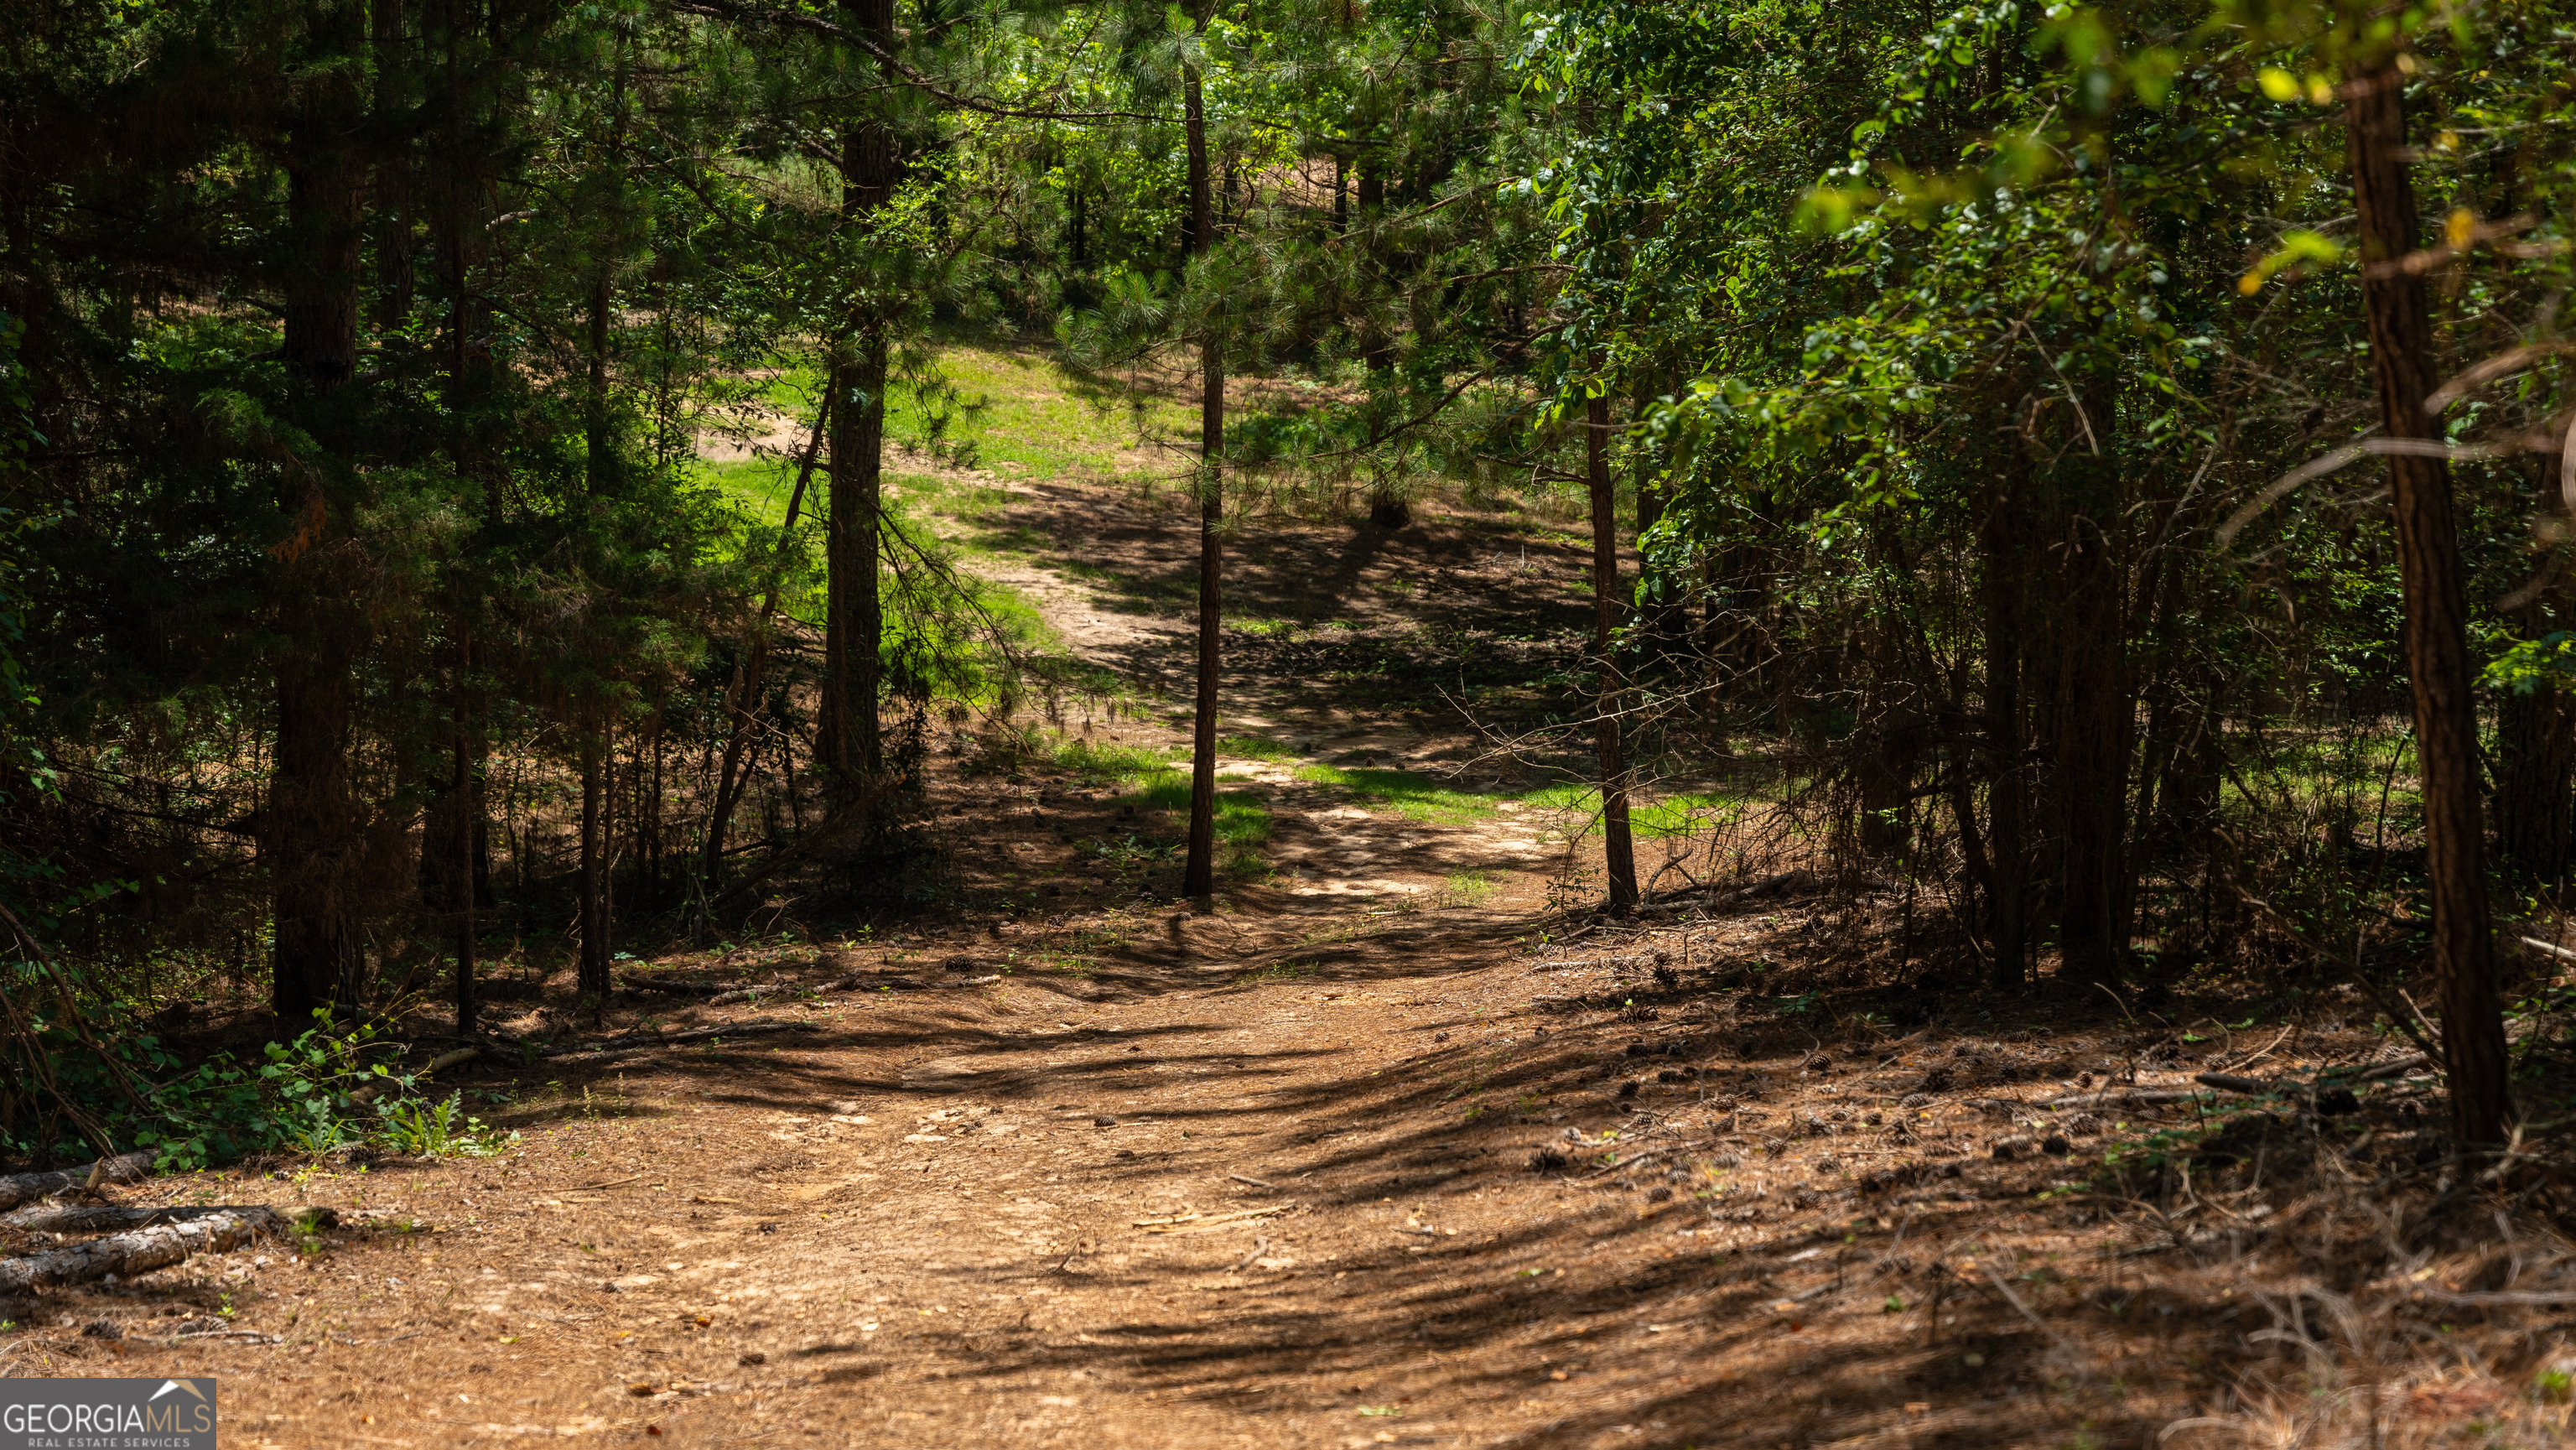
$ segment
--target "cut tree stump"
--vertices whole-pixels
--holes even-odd
[[[130,1276],[178,1263],[197,1253],[227,1251],[262,1235],[284,1233],[290,1221],[266,1206],[220,1208],[189,1220],[121,1233],[83,1243],[0,1261],[0,1294],[24,1293],[38,1288],[93,1281],[111,1274]]]
[[[103,1184],[124,1184],[146,1178],[157,1160],[157,1153],[140,1150],[69,1170],[0,1176],[0,1210],[12,1209],[31,1200],[86,1186],[95,1171]]]

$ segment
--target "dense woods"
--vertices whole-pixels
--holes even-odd
[[[44,1158],[168,1133],[170,1060],[128,1029],[174,1003],[263,998],[280,1040],[428,994],[467,1037],[494,957],[568,970],[595,1011],[633,945],[736,935],[791,879],[816,922],[890,922],[933,906],[943,848],[923,833],[925,772],[1040,747],[1071,709],[1139,700],[1033,628],[886,484],[890,458],[971,451],[974,407],[940,371],[961,338],[1040,349],[1111,396],[1185,396],[1198,419],[1157,467],[1198,534],[1191,760],[1166,896],[1208,904],[1226,885],[1218,838],[1231,557],[1283,521],[1389,532],[1427,508],[1586,521],[1590,622],[1509,706],[1449,698],[1519,768],[1578,783],[1567,895],[1625,912],[1662,892],[1789,866],[1906,891],[1905,938],[1852,970],[2010,995],[2043,978],[2094,985],[2125,1013],[2198,991],[2362,992],[2365,1014],[2438,1056],[2460,1145],[2501,1144],[2518,1118],[2507,1024],[2543,1010],[2576,826],[2568,389],[2569,17],[2549,6],[1875,4],[1120,5],[158,1],[8,4],[0,111],[0,883],[21,997],[9,1151]],[[1632,819],[1685,800],[1687,855],[1641,853]],[[190,1141],[219,1157],[260,1137],[239,1124]],[[39,1064],[62,1046],[100,1062],[57,1082]],[[764,470],[750,492],[710,458]]]

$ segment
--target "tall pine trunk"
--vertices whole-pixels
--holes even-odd
[[[363,624],[335,533],[327,461],[316,460],[282,499],[297,525],[271,552],[278,563],[278,619],[288,642],[276,674],[276,745],[262,849],[272,872],[275,953],[272,1000],[281,1033],[294,1034],[326,1003],[355,1007],[359,945],[353,911],[364,854],[359,808],[351,793],[348,759],[357,636]],[[326,445],[346,430],[337,425],[341,394],[355,375],[365,162],[355,59],[362,42],[362,10],[353,4],[315,13],[311,42],[317,53],[354,62],[317,71],[289,130],[287,164],[291,254],[284,276],[282,356],[306,429]]]
[[[2576,831],[2576,723],[2576,696],[2545,681],[2526,692],[2507,691],[2499,701],[2497,738],[2496,833],[2499,857],[2523,886],[2542,888],[2564,885],[2569,873],[2571,831]]]
[[[1598,661],[1596,737],[1609,905],[1617,912],[1633,908],[1640,901],[1629,809],[1630,775],[1625,761],[1621,719],[1626,697],[1621,667],[1615,653],[1619,580],[1616,535],[1617,521],[1608,454],[1610,407],[1606,392],[1589,398],[1585,432],[1595,606],[1594,650]]]
[[[481,755],[460,681],[454,719],[454,754],[450,789],[453,832],[443,846],[449,857],[451,907],[455,913],[453,997],[456,1032],[470,1034],[477,1025],[478,870],[477,849],[482,811]],[[470,652],[460,648],[460,678],[470,662]]]
[[[2543,889],[2564,886],[2570,873],[2571,832],[2576,832],[2576,695],[2544,679],[2525,690],[2509,690],[2499,699],[2495,772],[2496,845],[2500,860],[2521,887]],[[2538,638],[2569,628],[2576,591],[2562,580],[2552,580],[2521,614],[2516,627],[2527,637]],[[2562,460],[2556,455],[2543,455],[2540,476],[2549,493],[2557,494]]]
[[[2018,522],[2023,462],[2016,454],[1997,476],[1982,529],[1986,571],[1983,587],[1988,805],[1988,928],[1995,955],[1992,967],[1994,984],[2003,990],[2018,990],[2026,980],[2027,934],[2026,906],[2027,856],[2024,821],[2023,729],[2020,684],[2025,599]]]
[[[884,396],[891,338],[885,320],[870,318],[854,329],[849,353],[836,352],[830,377],[830,499],[826,514],[826,612],[824,677],[818,724],[819,755],[835,793],[853,800],[883,769],[879,703],[882,687],[883,613],[878,558],[882,495]],[[844,129],[841,161],[844,216],[861,228],[890,201],[901,179],[894,129],[880,116],[871,116]],[[892,0],[845,0],[843,10],[851,29],[890,51],[896,43]]]
[[[611,905],[608,892],[611,794],[609,777],[613,743],[607,726],[586,735],[581,746],[580,764],[582,791],[579,854],[579,902],[580,950],[577,979],[578,991],[595,1012],[605,1005],[611,988],[612,934]]]
[[[2121,527],[2116,458],[2111,456],[2114,404],[2108,387],[2087,389],[2091,439],[2072,439],[2058,468],[2058,517],[2053,559],[2055,667],[2050,700],[2053,794],[2060,869],[2058,911],[2063,973],[2076,980],[2110,982],[2119,978],[2129,943],[2126,882],[2127,784],[2135,731],[2132,686],[2126,653],[2128,606],[2114,532]]]
[[[2388,459],[2404,606],[2404,632],[2420,764],[2434,951],[2453,1134],[2462,1145],[2502,1142],[2510,1113],[2506,1051],[2484,874],[2477,730],[2466,631],[2466,606],[2447,465],[2440,457],[2394,454]],[[2418,242],[2417,218],[2407,158],[2402,76],[2386,56],[2346,81],[2348,141],[2358,225],[2369,342],[2385,433],[2393,440],[2439,440],[2443,429],[2422,405],[2430,389],[2431,329],[2423,280],[2400,265]]]
[[[609,344],[613,307],[615,257],[624,243],[622,201],[614,199],[599,223],[605,228],[587,302],[588,375],[585,401],[586,485],[593,498],[605,497],[613,489],[616,466],[610,430]],[[613,114],[608,141],[608,168],[614,196],[622,199],[623,177],[617,171],[622,164],[626,119],[627,65],[622,43],[612,76]]]
[[[1213,896],[1215,784],[1221,654],[1220,592],[1222,579],[1224,376],[1221,340],[1212,328],[1201,341],[1201,454],[1197,480],[1200,502],[1198,625],[1192,786],[1183,894],[1204,904]],[[1194,251],[1204,258],[1213,247],[1213,227],[1203,94],[1199,71],[1193,62],[1184,79],[1189,201]]]

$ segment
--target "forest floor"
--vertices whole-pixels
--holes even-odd
[[[1586,609],[1570,535],[1525,521],[1428,508],[1412,527],[1278,526],[1239,550],[1227,756],[1235,871],[1212,914],[1173,905],[1170,804],[1193,532],[1109,480],[988,478],[938,525],[1080,654],[1135,686],[1132,702],[1031,758],[934,755],[928,830],[945,843],[939,903],[866,926],[803,920],[785,898],[759,942],[655,952],[635,969],[768,991],[740,1004],[625,993],[600,1023],[573,1019],[563,973],[501,1025],[566,1054],[451,1073],[504,1141],[493,1155],[249,1165],[138,1184],[121,1201],[331,1206],[337,1226],[109,1284],[47,1292],[0,1353],[17,1374],[217,1375],[229,1448],[633,1443],[676,1446],[1907,1447],[2554,1443],[2567,1429],[2564,1252],[2424,1157],[2429,1081],[2396,1079],[2324,1117],[2277,1098],[2224,1123],[2208,1101],[2070,1098],[2187,1087],[2202,1070],[2276,1075],[2401,1056],[2341,997],[2233,1025],[2169,1004],[2164,1018],[2053,980],[2014,998],[1965,991],[1893,957],[1910,905],[1898,892],[1827,895],[1792,875],[1758,896],[1685,895],[1624,921],[1591,910],[1579,796],[1547,778],[1543,750],[1499,753],[1454,702],[1512,719],[1533,660],[1567,653]],[[2181,1191],[2151,1192],[2105,1160],[2166,1147],[2187,1170]],[[2468,1220],[2477,1233],[2409,1237],[2390,1218]],[[1649,871],[1691,837],[1642,841]]]

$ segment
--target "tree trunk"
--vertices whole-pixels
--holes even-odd
[[[2510,1113],[2507,1058],[2484,878],[2477,729],[2466,635],[2466,609],[2446,461],[2401,453],[2388,460],[2404,603],[2404,632],[2421,768],[2433,944],[2455,1139],[2465,1145],[2503,1142]],[[2417,244],[2417,218],[2408,169],[2401,75],[2384,57],[2346,81],[2348,131],[2370,348],[2387,437],[2438,441],[2443,430],[2422,404],[2430,388],[2431,330],[2422,278],[2399,265]]]
[[[1624,680],[1613,646],[1618,622],[1618,570],[1615,502],[1608,460],[1610,409],[1606,393],[1589,398],[1585,433],[1589,503],[1593,540],[1594,646],[1598,662],[1596,745],[1601,789],[1608,899],[1613,911],[1625,912],[1640,902],[1629,813],[1630,776],[1624,758],[1621,715],[1625,702]]]
[[[378,320],[387,331],[399,329],[409,318],[415,292],[413,231],[416,207],[410,136],[397,137],[376,160],[376,179]],[[386,125],[415,100],[411,67],[402,51],[408,37],[404,0],[372,0],[372,41],[376,81],[373,105],[380,125]]]
[[[1220,592],[1222,579],[1224,376],[1221,339],[1212,332],[1201,340],[1202,441],[1197,483],[1200,496],[1199,607],[1192,786],[1183,894],[1205,905],[1213,895],[1215,781],[1221,648]],[[1194,65],[1185,79],[1189,203],[1195,251],[1205,257],[1214,243],[1202,83]]]
[[[456,921],[453,992],[455,1029],[459,1034],[471,1034],[477,1023],[477,875],[476,848],[481,817],[480,753],[470,741],[473,734],[468,714],[461,702],[456,712],[453,775],[451,785],[452,811],[456,828],[448,845],[455,873],[452,889]]]
[[[2499,701],[2496,798],[2497,852],[2520,884],[2538,889],[2564,885],[2569,873],[2571,831],[2576,831],[2576,733],[2576,699],[2554,685],[2541,682],[2527,692],[2507,691]]]
[[[585,738],[581,747],[582,812],[580,825],[579,894],[580,951],[577,984],[579,995],[591,1002],[594,1011],[604,1005],[611,989],[612,931],[608,893],[609,792],[608,761],[612,742],[605,727]]]
[[[359,808],[351,795],[347,756],[360,614],[353,606],[332,533],[332,502],[317,471],[285,502],[297,522],[291,535],[270,550],[279,565],[281,631],[289,642],[278,665],[276,738],[269,814],[261,846],[272,868],[275,957],[272,999],[282,1034],[299,1033],[324,1003],[351,995],[358,945],[353,909],[364,852]],[[289,131],[287,171],[292,261],[284,275],[282,358],[309,431],[326,442],[338,434],[335,397],[355,375],[364,165],[356,65],[320,70]],[[354,56],[362,41],[355,6],[318,13],[311,43],[322,55]]]
[[[587,325],[588,376],[585,401],[586,481],[588,492],[595,499],[609,495],[614,485],[615,462],[610,434],[609,345],[613,307],[614,259],[623,244],[623,208],[614,198],[598,222],[608,234],[597,242],[600,253],[589,294]],[[622,188],[621,167],[626,119],[627,67],[624,48],[620,43],[612,84],[614,114],[608,142],[608,166],[613,198]]]
[[[2062,973],[2077,981],[2117,981],[2129,947],[2124,874],[2128,767],[2134,738],[2134,704],[2126,652],[2127,605],[2111,532],[2120,525],[2115,461],[2109,457],[2112,405],[2108,389],[2089,389],[2086,400],[2099,453],[2075,438],[2061,464],[2053,617],[2056,651],[2052,697],[2052,761],[2061,875],[2058,899]]]
[[[351,653],[343,620],[306,616],[307,629],[287,651],[277,679],[277,719],[272,783],[261,847],[272,871],[275,955],[272,1000],[279,1031],[290,1037],[310,1026],[313,1013],[331,1003],[358,943],[351,908],[361,838],[347,773]]]
[[[866,318],[852,332],[853,355],[836,354],[831,376],[830,493],[826,535],[827,602],[824,676],[818,723],[818,755],[839,799],[855,799],[884,768],[878,709],[882,685],[882,604],[878,563],[885,395],[890,339],[884,319]],[[841,160],[844,215],[862,226],[890,201],[902,177],[895,133],[881,117],[869,117],[843,131]],[[845,0],[843,11],[851,28],[891,51],[895,44],[892,0]]]
[[[2548,889],[2566,885],[2570,871],[2571,834],[2576,829],[2576,696],[2544,679],[2523,690],[2507,690],[2498,702],[2495,778],[2496,845],[2500,859],[2519,888]],[[2576,592],[2562,577],[2549,582],[2516,621],[2519,632],[2530,639],[2568,629]],[[2541,455],[2538,472],[2548,494],[2556,494],[2561,464],[2558,454]],[[2562,504],[2558,519],[2562,525],[2569,521]]]
[[[2026,980],[2027,933],[2025,913],[2027,858],[2024,840],[2024,786],[2021,708],[2019,697],[2024,600],[2015,513],[2020,505],[2016,483],[2023,466],[2016,457],[1997,478],[1982,529],[1987,568],[1983,591],[1988,773],[1989,929],[1994,951],[1994,983],[2003,990],[2018,990]]]

